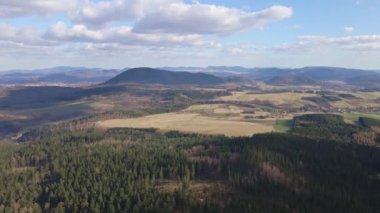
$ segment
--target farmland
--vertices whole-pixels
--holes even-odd
[[[182,113],[167,113],[159,114],[136,118],[126,119],[117,119],[102,121],[98,122],[99,127],[112,128],[120,127],[139,128],[157,128],[164,131],[175,130],[185,132],[208,134],[217,134],[231,136],[250,136],[254,134],[269,132],[273,131],[273,125],[274,121],[270,121],[250,122],[239,120],[235,117],[224,119],[214,117],[206,116],[196,113],[180,112]]]
[[[330,110],[335,113],[342,114],[347,122],[351,123],[356,121],[361,115],[371,115],[368,117],[378,117],[375,113],[354,112],[359,108],[376,106],[376,101],[377,93],[366,92],[356,93],[350,93],[350,95],[341,95],[338,93],[334,96],[331,95],[327,96],[314,93],[285,92],[267,93],[255,93],[248,90],[233,92],[229,95],[216,97],[214,103],[206,104],[194,104],[182,110],[175,112],[157,114],[134,118],[104,120],[97,123],[97,127],[104,128],[126,127],[131,128],[156,128],[163,131],[177,130],[177,131],[217,135],[222,134],[228,136],[249,136],[254,134],[270,132],[287,132],[289,129],[289,120],[298,115],[320,112],[323,110]],[[302,109],[306,107],[310,107],[315,111],[305,110]],[[318,104],[317,100],[325,101]]]
[[[258,94],[247,92],[235,92],[230,96],[225,96],[220,98],[220,100],[227,101],[239,101],[246,102],[255,100],[262,101],[266,101],[270,102],[274,104],[278,104],[295,103],[299,104],[303,103],[302,98],[307,97],[312,97],[316,96],[315,94],[299,93],[286,92],[280,93],[268,93]]]

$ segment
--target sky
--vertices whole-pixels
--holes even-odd
[[[151,67],[172,66],[201,66],[285,67],[330,66],[380,70],[380,0],[253,0],[96,0],[0,0],[0,70],[19,69],[33,69],[57,66],[74,66],[116,68],[147,66]]]

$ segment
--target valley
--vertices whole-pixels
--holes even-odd
[[[0,213],[380,213],[380,0],[330,1],[166,0],[0,0]]]
[[[342,91],[334,93],[330,92],[328,96],[320,94],[319,90],[307,91],[297,91],[287,90],[286,87],[281,87],[281,91],[250,90],[238,91],[230,91],[231,95],[215,97],[217,98],[207,101],[210,104],[195,104],[176,112],[151,115],[130,119],[116,119],[100,121],[96,124],[101,128],[129,127],[130,128],[156,128],[165,131],[176,130],[180,131],[207,134],[223,134],[229,136],[249,136],[259,133],[267,133],[276,131],[276,124],[284,120],[290,120],[299,115],[314,113],[332,113],[344,116],[348,122],[353,122],[361,116],[377,117],[377,112],[379,105],[377,102],[378,92],[352,92],[346,93]]]
[[[91,210],[98,212],[155,212],[159,209],[165,212],[240,212],[277,212],[326,212],[359,210],[367,213],[378,208],[380,163],[380,90],[370,86],[366,87],[342,83],[320,82],[293,76],[269,81],[256,79],[223,77],[206,73],[176,72],[146,68],[135,68],[124,72],[101,83],[85,85],[18,85],[2,87],[0,95],[0,211],[53,212],[81,212]]]
[[[349,85],[341,85],[335,90],[328,84],[293,85],[290,81],[285,85],[272,85],[257,80],[243,81],[238,79],[230,80],[207,74],[196,74],[192,78],[193,73],[158,71],[148,68],[138,68],[124,73],[103,83],[89,86],[66,87],[52,86],[10,86],[1,88],[0,110],[1,120],[0,125],[6,130],[1,134],[10,138],[21,134],[29,129],[46,125],[89,117],[99,117],[92,120],[88,126],[94,125],[100,128],[130,127],[137,128],[155,128],[165,131],[176,130],[188,132],[207,134],[223,134],[229,136],[250,136],[254,134],[277,131],[276,124],[302,114],[317,113],[330,113],[341,114],[351,122],[359,117],[354,115],[376,114],[379,110],[380,92],[372,89],[358,88],[354,89]],[[115,116],[119,111],[123,116]],[[292,76],[286,80],[294,80]],[[149,78],[150,73],[154,74]]]

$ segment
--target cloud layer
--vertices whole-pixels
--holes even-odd
[[[183,35],[161,34],[135,34],[130,27],[123,26],[119,27],[112,27],[100,30],[94,29],[90,29],[84,25],[75,25],[69,28],[63,22],[59,22],[54,25],[45,33],[45,38],[57,41],[75,42],[98,43],[116,43],[122,45],[149,45],[156,46],[154,45],[177,46],[188,46],[211,47],[217,45],[213,42],[204,40],[200,35],[195,34]]]
[[[218,41],[220,36],[230,35],[245,31],[263,27],[273,22],[289,18],[293,13],[293,8],[277,5],[257,11],[247,11],[240,9],[223,6],[198,3],[200,2],[187,3],[183,0],[69,0],[62,1],[52,0],[35,0],[31,1],[19,0],[0,0],[0,37],[1,55],[13,54],[27,55],[31,52],[45,54],[64,54],[69,55],[84,51],[88,53],[98,51],[117,54],[121,51],[161,53],[170,49],[189,54],[203,51],[207,52],[213,49],[222,52],[229,52],[230,47],[224,47]],[[2,23],[1,20],[11,20],[15,18],[30,18],[30,16],[40,20],[57,19],[56,23],[44,28],[37,23],[26,22],[25,26]],[[239,53],[238,48],[234,48],[233,53]]]
[[[374,34],[357,35],[361,30],[357,25],[355,29],[349,26],[336,28],[343,36],[323,36],[307,35],[307,23],[292,22],[292,17],[295,12],[292,7],[274,4],[260,9],[251,9],[204,3],[199,1],[179,0],[0,0],[0,62],[15,61],[23,59],[47,58],[51,61],[67,58],[71,60],[77,60],[78,56],[95,61],[90,55],[98,55],[107,54],[109,61],[124,54],[131,58],[139,58],[144,64],[149,57],[161,62],[179,63],[178,57],[183,61],[194,60],[206,64],[210,58],[214,58],[217,63],[227,62],[229,56],[233,60],[243,59],[250,62],[260,57],[271,66],[272,60],[267,59],[266,55],[275,55],[280,52],[290,55],[295,53],[299,55],[306,53],[312,53],[320,57],[325,50],[337,49],[349,52],[371,52],[380,51],[380,35]],[[299,34],[295,41],[282,44],[278,46],[277,42],[289,38],[289,34],[284,36],[280,33],[263,39],[265,33],[278,33],[280,29]],[[260,30],[262,45],[255,40],[260,36],[253,35]],[[287,19],[291,19],[277,25],[273,24]],[[253,4],[250,0],[247,4]],[[124,59],[119,60],[124,63]]]
[[[247,12],[236,9],[220,6],[210,5],[194,4],[190,5],[181,3],[174,3],[165,8],[161,8],[153,13],[149,13],[136,23],[134,30],[135,32],[152,33],[169,33],[186,34],[190,33],[205,34],[216,34],[233,33],[253,28],[262,27],[271,22],[289,18],[293,12],[291,8],[280,6],[275,6],[256,12]]]
[[[74,9],[78,4],[79,0],[66,0],[62,1],[56,0],[0,0],[0,17],[5,17],[5,18],[22,16],[35,15],[40,16],[49,14],[57,12],[66,12]]]
[[[301,53],[304,52],[314,52],[319,50],[334,49],[340,49],[354,51],[380,51],[380,35],[358,35],[354,36],[335,37],[319,36],[299,36],[296,42],[292,44],[285,44],[275,48],[276,50],[285,51],[296,51]]]
[[[38,31],[35,26],[21,27],[16,27],[4,24],[0,24],[0,30],[6,33],[0,34],[0,41],[12,42],[24,45],[67,45],[67,43],[100,44],[108,44],[124,46],[128,45],[133,46],[166,46],[220,47],[216,41],[219,34],[229,34],[264,26],[272,22],[281,20],[290,17],[293,12],[291,8],[283,6],[275,6],[254,12],[248,12],[238,9],[221,6],[197,3],[188,4],[181,0],[111,0],[107,1],[75,0],[60,1],[52,0],[36,0],[32,1],[16,0],[0,0],[0,17],[5,18],[31,16],[43,17],[55,15],[61,13],[65,14],[69,22],[59,21],[44,31]]]

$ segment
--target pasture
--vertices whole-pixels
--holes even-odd
[[[206,104],[204,105],[194,105],[180,112],[166,113],[151,115],[137,118],[125,119],[117,119],[101,121],[97,123],[97,126],[103,128],[118,128],[122,127],[135,128],[156,128],[165,131],[175,130],[183,132],[200,133],[214,135],[241,136],[250,136],[254,134],[263,133],[274,131],[275,119],[244,119],[243,109],[233,105],[213,104]]]
[[[316,94],[304,93],[294,93],[290,92],[278,93],[272,93],[258,94],[246,92],[233,92],[233,94],[229,96],[225,96],[218,98],[218,100],[227,101],[237,101],[241,102],[260,101],[268,101],[275,105],[286,104],[299,104],[301,105],[306,102],[301,98],[308,97],[312,97],[316,96]]]

